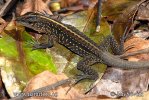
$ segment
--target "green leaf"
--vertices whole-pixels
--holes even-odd
[[[53,59],[52,59],[50,54],[49,54],[44,50],[32,50],[32,47],[35,42],[34,38],[26,32],[21,29],[18,26],[18,30],[15,29],[14,26],[9,27],[8,25],[8,27],[4,34],[2,34],[2,38],[0,38],[0,61],[1,61],[0,65],[2,72],[3,81],[5,85],[8,88],[6,88],[11,96],[13,95],[12,92],[17,91],[21,91],[19,90],[24,88],[26,82],[32,78],[33,76],[46,70],[52,71],[52,72],[56,73],[57,71],[57,69],[54,63],[53,64]],[[15,90],[12,88],[16,87]],[[14,79],[14,81],[11,80]],[[10,77],[11,75],[11,79]]]

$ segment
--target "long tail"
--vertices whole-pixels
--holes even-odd
[[[120,68],[125,69],[132,69],[145,68],[149,68],[149,61],[137,61],[139,62],[131,61],[127,61],[119,58],[113,55],[108,52],[103,52],[102,55],[100,55],[102,59],[103,63],[104,63],[109,66]]]

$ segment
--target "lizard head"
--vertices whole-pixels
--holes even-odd
[[[21,24],[21,25],[26,27],[29,28],[33,29],[34,30],[39,32],[40,33],[45,33],[45,30],[43,28],[44,24],[43,26],[43,21],[41,21],[40,17],[39,19],[40,14],[31,12],[29,12],[23,15],[24,16],[17,17],[15,21],[19,24]]]

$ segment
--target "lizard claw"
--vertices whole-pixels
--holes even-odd
[[[81,81],[85,79],[90,79],[92,77],[89,75],[85,74],[81,73],[83,74],[77,74],[75,78],[74,77],[74,81],[70,87],[67,91],[66,94],[70,91],[72,87],[73,87]],[[86,90],[84,94],[86,94],[92,90],[99,81],[98,82],[96,81],[95,83],[90,85],[89,89],[87,91]]]
[[[76,77],[75,84],[74,82],[75,85],[81,81],[85,79],[90,79],[91,77],[91,75],[83,74],[78,74]]]
[[[67,91],[66,94],[70,91],[72,87],[73,87],[81,81],[81,80],[88,79],[90,75],[88,75],[81,73],[83,74],[77,74],[75,78],[74,77],[74,81],[70,87]],[[86,93],[86,92],[85,91],[85,93]]]

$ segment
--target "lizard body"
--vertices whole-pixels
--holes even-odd
[[[149,62],[142,61],[138,62],[133,62],[124,60],[117,57],[113,55],[108,52],[103,50],[93,41],[81,32],[74,27],[69,25],[64,24],[56,20],[42,14],[36,13],[28,13],[16,19],[17,23],[19,23],[24,26],[30,28],[39,32],[40,33],[45,34],[49,36],[49,43],[45,44],[41,44],[35,47],[38,48],[44,48],[51,47],[55,44],[53,44],[55,41],[64,46],[71,51],[80,56],[84,58],[77,64],[77,69],[83,72],[86,75],[82,75],[79,80],[85,79],[86,78],[90,79],[95,80],[98,78],[98,73],[90,67],[92,65],[96,63],[101,63],[101,62],[109,66],[112,66],[124,69],[143,68],[149,68]],[[113,36],[110,36],[109,38],[110,42],[116,45],[115,47],[118,47],[116,41]]]

